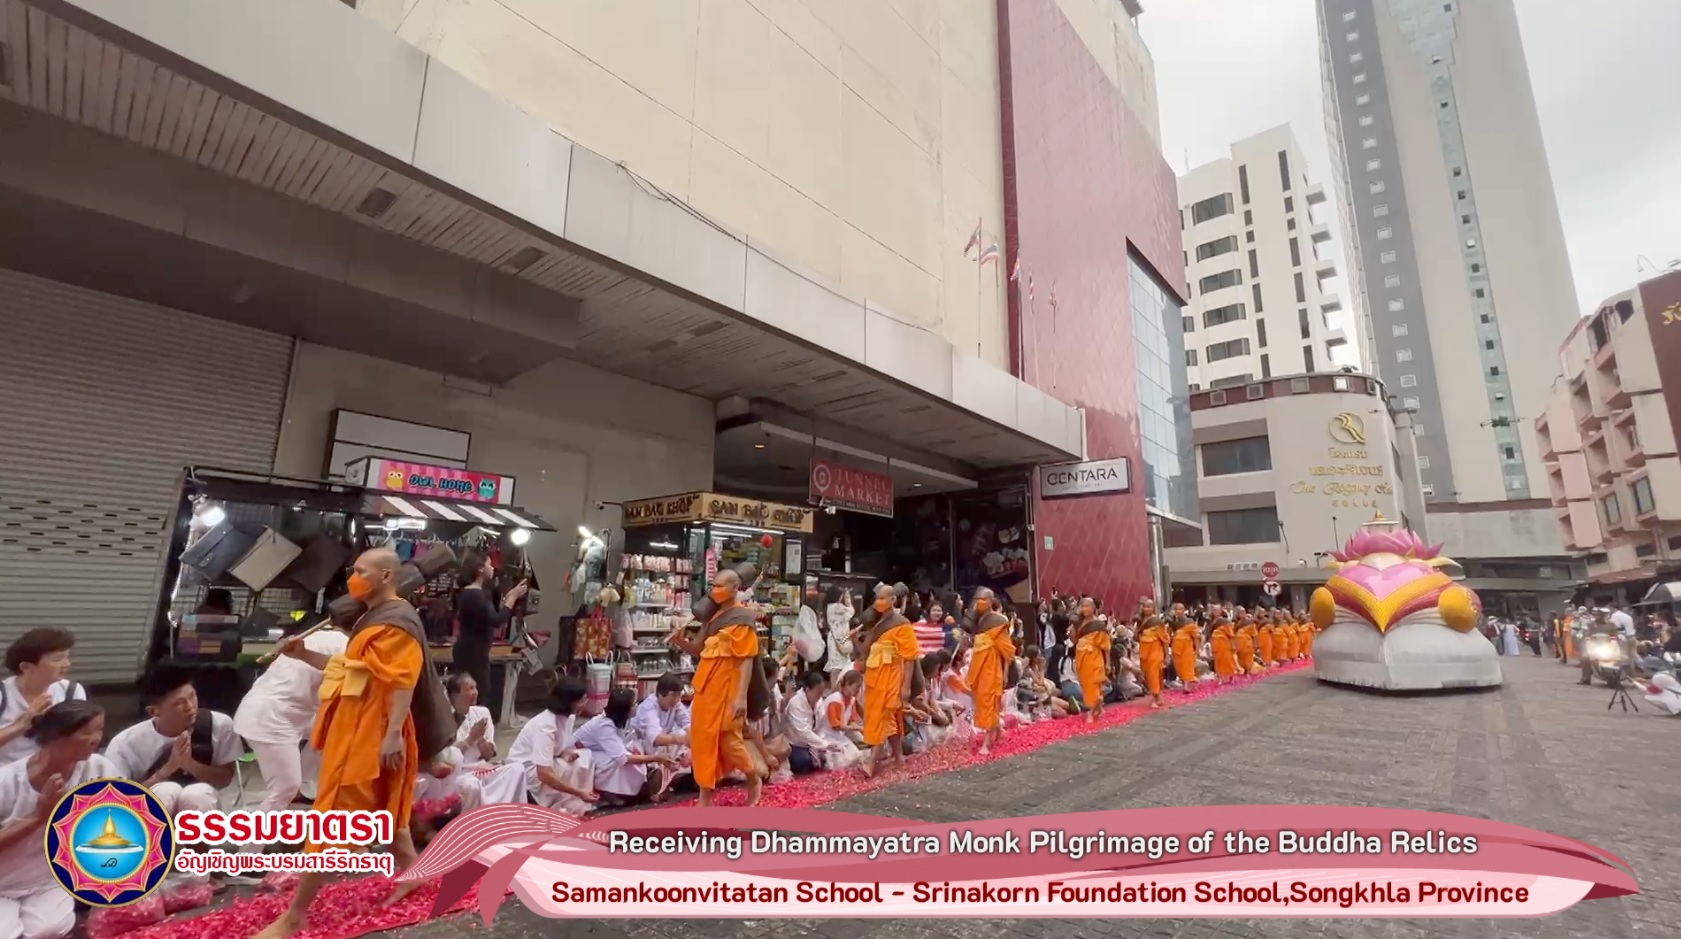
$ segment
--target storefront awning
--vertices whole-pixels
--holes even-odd
[[[1640,602],[1641,605],[1653,605],[1681,603],[1681,581],[1673,581],[1655,585]]]
[[[729,397],[773,401],[797,412],[988,470],[1084,458],[1085,414],[915,323],[938,310],[897,309],[822,282],[636,176],[613,154],[592,153],[342,3],[232,4],[217,0],[26,0],[32,29],[7,36],[11,61],[44,63],[1,95],[76,132],[55,151],[26,133],[7,144],[22,170],[18,189],[50,206],[86,207],[146,245],[94,253],[66,218],[34,218],[15,236],[19,264],[42,276],[91,284],[204,315],[238,321],[497,385],[553,360],[571,359],[716,402]],[[204,272],[253,266],[248,281],[195,292],[162,278],[171,268]],[[134,172],[106,171],[100,162],[120,141],[166,184]],[[30,78],[74,72],[86,94],[68,97]],[[86,179],[54,175],[66,146],[89,171]],[[165,205],[178,192],[201,193],[191,206]],[[46,239],[37,232],[61,232],[49,250],[23,250]],[[483,287],[463,298],[437,281]],[[177,229],[157,220],[215,215]],[[457,336],[473,334],[475,355],[463,355]],[[303,322],[299,310],[332,310]]]
[[[362,515],[387,518],[405,518],[424,521],[439,521],[482,525],[499,529],[515,527],[537,531],[555,531],[554,526],[522,508],[385,494],[367,495],[362,507]]]

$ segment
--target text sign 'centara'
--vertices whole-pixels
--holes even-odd
[[[1130,492],[1130,463],[1127,457],[1113,459],[1053,464],[1039,467],[1040,494],[1042,498],[1057,498]]]

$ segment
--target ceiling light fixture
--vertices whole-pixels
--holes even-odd
[[[766,444],[762,443],[755,443],[753,448],[760,450],[766,449]]]

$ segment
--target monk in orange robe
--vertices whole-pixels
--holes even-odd
[[[1236,631],[1224,611],[1217,608],[1212,614],[1214,627],[1211,636],[1212,657],[1214,670],[1220,683],[1230,682],[1238,672],[1238,662],[1235,652]]]
[[[1163,674],[1169,645],[1172,641],[1167,626],[1159,616],[1152,615],[1142,621],[1142,627],[1138,635],[1139,651],[1139,666],[1143,674],[1146,687],[1152,698],[1151,708],[1160,708]]]
[[[685,627],[668,638],[671,644],[697,658],[689,735],[692,770],[699,791],[698,805],[710,806],[719,781],[733,771],[740,771],[747,780],[747,805],[758,803],[763,781],[743,736],[746,722],[760,718],[769,706],[769,691],[760,662],[761,653],[754,614],[740,603],[739,595],[756,577],[750,565],[719,571],[707,597],[695,611],[702,625],[698,635],[691,636]]]
[[[1280,656],[1281,661],[1288,662],[1294,661],[1299,656],[1300,644],[1298,626],[1295,620],[1294,614],[1287,611],[1283,614]]]
[[[1075,633],[1075,664],[1088,724],[1095,724],[1102,713],[1104,704],[1103,686],[1109,675],[1108,664],[1112,644],[1107,622],[1097,617],[1095,601],[1090,598],[1082,598],[1078,609],[1080,621]]]
[[[1186,615],[1176,616],[1173,623],[1172,653],[1175,673],[1183,688],[1188,691],[1198,683],[1196,666],[1201,643],[1201,633],[1196,623]]]
[[[979,752],[984,756],[1003,736],[1002,707],[1008,673],[1017,651],[1011,635],[1009,619],[997,611],[995,594],[988,588],[978,588],[973,598],[969,615],[961,625],[972,638],[969,665],[965,680],[974,693],[975,727],[983,733]]]
[[[1249,675],[1259,674],[1262,666],[1258,659],[1258,629],[1252,616],[1246,613],[1241,616],[1235,635],[1235,650],[1239,669],[1242,674]]]
[[[1276,662],[1275,651],[1275,634],[1270,614],[1263,611],[1257,615],[1257,647],[1261,664],[1265,667],[1269,667]]]
[[[455,730],[447,697],[427,653],[424,624],[412,606],[398,595],[401,561],[390,548],[376,548],[363,553],[354,563],[347,589],[367,610],[356,623],[346,652],[329,658],[306,649],[301,635],[285,642],[278,652],[322,667],[321,706],[311,733],[311,745],[322,753],[315,811],[390,811],[396,837],[391,849],[400,871],[413,862],[416,854],[410,831],[413,790],[422,755],[429,759],[453,741]],[[309,906],[324,882],[325,873],[303,873],[291,902],[282,915],[256,935],[256,939],[280,939],[304,928]],[[387,902],[396,902],[422,884],[402,884]],[[305,851],[320,852],[324,845],[308,844]]]
[[[906,710],[912,698],[920,649],[913,625],[900,611],[894,587],[883,584],[877,586],[873,607],[865,613],[867,627],[863,709],[863,736],[865,744],[874,749],[887,745],[892,763],[902,763]]]
[[[1301,616],[1302,626],[1301,634],[1302,642],[1301,656],[1304,660],[1312,658],[1312,645],[1317,633],[1317,627],[1307,615]]]

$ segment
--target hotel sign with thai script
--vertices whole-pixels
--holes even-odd
[[[1065,498],[1095,495],[1122,494],[1130,492],[1130,461],[1126,456],[1105,460],[1062,463],[1041,466],[1038,471],[1041,498]]]

